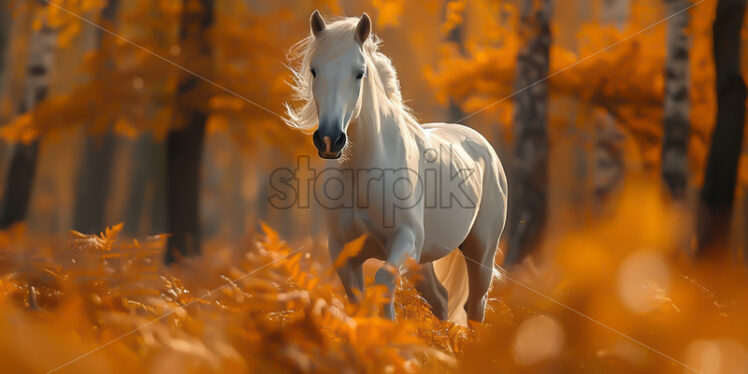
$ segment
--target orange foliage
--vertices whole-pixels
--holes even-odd
[[[576,50],[570,50],[558,45],[552,45],[549,83],[551,100],[558,98],[572,98],[590,111],[600,109],[613,118],[623,131],[636,140],[645,166],[651,168],[659,166],[662,130],[666,20],[650,27],[666,17],[660,4],[644,1],[633,1],[628,20],[621,28],[594,20],[581,26],[576,36]],[[520,42],[516,35],[518,14],[511,4],[504,4],[505,10],[494,10],[492,19],[470,19],[473,23],[480,22],[479,29],[502,36],[493,41],[468,43],[469,54],[464,57],[448,46],[436,68],[425,67],[425,75],[437,92],[437,98],[445,107],[448,98],[459,104],[467,114],[489,107],[483,116],[491,118],[509,130],[512,124],[512,94],[519,88],[513,86],[517,50]],[[711,46],[715,1],[706,1],[689,10],[691,21],[688,32],[691,38],[691,127],[690,157],[696,184],[700,181],[716,111],[714,93],[714,76]],[[741,181],[748,184],[748,174],[741,172]],[[451,27],[451,21],[447,19],[444,28]],[[503,17],[502,24],[497,24],[495,20]]]
[[[245,249],[209,246],[201,258],[187,259],[180,265],[169,269],[159,263],[164,239],[159,235],[142,242],[119,239],[120,224],[97,236],[74,233],[66,243],[29,240],[21,226],[0,234],[0,355],[9,371],[46,372],[69,362],[60,372],[97,371],[122,372],[172,370],[195,372],[414,372],[451,371],[470,372],[576,370],[581,364],[585,370],[612,372],[683,372],[683,365],[709,373],[714,357],[720,357],[721,372],[740,372],[747,368],[745,343],[748,333],[743,321],[748,312],[743,302],[748,272],[732,255],[712,263],[692,264],[680,249],[679,234],[685,218],[660,201],[662,193],[639,183],[630,183],[613,216],[583,230],[550,240],[547,254],[503,274],[491,293],[486,323],[473,331],[436,319],[407,279],[399,279],[396,295],[396,323],[377,317],[386,291],[370,284],[360,304],[349,304],[329,266],[304,249],[293,249],[265,225],[262,240]]]
[[[282,3],[253,6],[242,0],[218,1],[214,13],[215,22],[210,34],[213,51],[210,61],[192,58],[196,55],[179,44],[177,36],[182,1],[138,0],[134,2],[122,2],[115,25],[102,25],[119,36],[115,37],[104,32],[101,45],[84,56],[79,67],[72,69],[75,74],[91,77],[68,91],[52,96],[26,114],[22,114],[3,127],[0,137],[7,142],[30,141],[40,135],[81,125],[94,134],[101,134],[111,127],[120,135],[133,136],[135,132],[152,131],[158,140],[165,136],[171,125],[171,106],[179,75],[188,73],[179,67],[201,74],[200,87],[190,98],[190,106],[209,106],[211,117],[208,122],[208,131],[229,131],[240,145],[252,145],[258,142],[289,145],[300,142],[300,137],[283,126],[275,113],[282,113],[282,98],[291,94],[286,81],[291,78],[284,63],[286,50],[308,31],[308,15],[315,7],[334,13],[340,12],[335,0],[310,0],[300,7]],[[58,49],[68,48],[72,39],[81,37],[81,27],[93,28],[70,13],[74,13],[101,25],[97,15],[106,2],[100,0],[54,2],[61,7],[50,6],[34,8],[42,11],[36,20],[58,30]]]
[[[487,327],[479,329],[476,340],[466,346],[461,361],[468,371],[513,372],[520,368],[532,371],[648,372],[694,372],[732,373],[748,370],[746,338],[748,334],[748,326],[742,322],[748,314],[748,306],[743,302],[748,294],[740,284],[748,279],[743,259],[732,253],[712,262],[694,263],[684,248],[691,244],[683,238],[684,225],[692,219],[662,201],[665,193],[640,177],[631,177],[612,215],[592,225],[548,241],[545,255],[527,261],[509,273],[494,291],[493,313],[489,314]],[[718,355],[722,361],[718,366],[711,361]],[[492,355],[492,361],[483,358]]]
[[[372,0],[372,6],[377,9],[377,14],[375,18],[377,27],[381,28],[385,28],[389,26],[398,26],[400,23],[400,18],[403,11],[404,0]]]
[[[206,245],[202,256],[168,269],[162,264],[163,234],[140,241],[120,238],[121,224],[95,236],[72,232],[66,240],[30,238],[22,225],[0,233],[0,355],[7,371],[44,372],[60,367],[63,372],[94,371],[118,372],[165,371],[206,372],[512,372],[521,371],[684,372],[683,365],[705,372],[748,372],[748,337],[744,258],[729,257],[696,265],[689,259],[691,218],[661,201],[662,192],[635,178],[626,187],[613,213],[578,231],[548,237],[545,252],[505,274],[492,291],[486,323],[471,330],[436,319],[408,279],[398,279],[395,323],[378,317],[385,291],[370,284],[360,304],[349,304],[332,270],[361,248],[364,238],[348,245],[332,264],[311,250],[295,249],[264,225],[261,240],[251,245]],[[0,128],[2,140],[28,142],[59,130],[82,126],[93,135],[112,129],[127,138],[148,130],[161,139],[171,127],[171,106],[180,70],[131,43],[190,69],[198,64],[219,87],[203,81],[194,104],[209,107],[208,132],[225,132],[242,145],[266,144],[289,150],[308,142],[281,125],[273,113],[281,112],[282,98],[288,96],[285,51],[308,31],[307,17],[315,7],[330,15],[342,13],[337,1],[267,2],[217,1],[211,61],[190,61],[177,36],[182,0],[124,0],[114,29],[126,39],[104,38],[100,46],[85,56],[75,73],[87,77],[66,92],[56,92],[27,113],[19,114]],[[428,20],[441,17],[439,4],[386,0],[371,0],[379,31],[403,34],[382,48],[398,43],[410,47],[412,60],[392,58],[404,68],[421,71],[435,91],[435,99],[445,107],[450,99],[468,113],[485,108],[494,125],[511,127],[516,55],[522,41],[517,34],[518,11],[510,1],[454,1],[447,7],[443,24],[429,28]],[[660,4],[634,0],[629,21],[620,27],[590,21],[579,29],[574,50],[556,44],[551,49],[550,99],[572,99],[583,111],[572,121],[551,121],[551,135],[575,126],[584,130],[592,112],[605,111],[635,140],[646,166],[659,165],[663,88],[665,23],[627,39],[660,18]],[[695,170],[702,171],[715,111],[711,40],[714,1],[707,1],[691,11],[691,160]],[[33,27],[46,23],[58,29],[60,50],[75,44],[84,26],[79,19],[52,7],[34,7]],[[104,0],[62,0],[55,3],[95,21]],[[459,24],[465,29],[464,55],[450,42],[435,48],[431,42]],[[580,210],[567,207],[561,218],[573,222]],[[743,156],[740,174],[748,182],[747,156]]]
[[[457,0],[455,1],[451,1],[446,4],[445,20],[443,25],[442,32],[446,35],[450,31],[462,24],[464,18],[463,15],[466,5],[466,0]]]
[[[0,328],[5,344],[21,338],[21,342],[0,346],[6,370],[39,372],[51,370],[99,346],[101,350],[90,353],[96,358],[83,357],[61,368],[61,372],[87,370],[118,372],[168,369],[193,372],[278,371],[303,372],[411,372],[426,365],[447,368],[454,363],[454,355],[467,339],[462,328],[435,320],[425,303],[405,280],[398,292],[400,321],[395,323],[376,317],[384,299],[384,289],[370,285],[362,302],[354,306],[341,296],[337,281],[303,250],[291,248],[266,226],[264,238],[253,248],[241,253],[212,248],[200,259],[190,259],[178,268],[168,269],[159,263],[164,237],[153,237],[143,243],[117,239],[122,226],[118,225],[99,235],[85,235],[75,232],[66,246],[26,242],[21,228],[0,233],[0,303],[3,323]],[[34,333],[16,335],[20,328]]]

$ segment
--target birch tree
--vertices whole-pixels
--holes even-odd
[[[39,149],[39,139],[37,138],[27,143],[18,143],[14,148],[8,170],[6,186],[0,204],[0,229],[25,220],[27,214],[38,157]],[[47,96],[51,69],[54,58],[56,42],[56,31],[44,22],[40,27],[32,32],[29,41],[29,53],[22,99],[19,105],[18,113],[25,113],[31,110]],[[49,6],[43,1],[37,1],[42,6]]]
[[[662,149],[662,176],[672,195],[676,197],[683,197],[687,186],[688,174],[688,146],[690,129],[689,70],[689,39],[686,32],[689,22],[689,13],[683,10],[690,4],[690,0],[667,0],[668,14],[675,14],[669,20],[667,32],[667,48],[665,64],[664,131]]]

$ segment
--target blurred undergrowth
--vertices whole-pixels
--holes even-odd
[[[160,263],[164,236],[152,237],[143,242],[118,239],[122,225],[117,225],[98,235],[86,235],[73,231],[66,243],[35,243],[25,239],[22,225],[0,235],[0,313],[1,355],[17,372],[46,372],[102,344],[113,342],[102,350],[71,364],[61,371],[98,371],[119,372],[175,370],[182,372],[215,372],[238,371],[267,372],[410,372],[418,368],[447,369],[455,365],[455,355],[468,340],[467,329],[434,319],[425,303],[405,279],[401,280],[398,295],[398,323],[378,318],[378,311],[384,299],[382,289],[369,287],[362,302],[356,305],[349,303],[340,291],[333,274],[302,249],[292,249],[269,227],[263,226],[264,235],[253,246],[235,251],[224,248],[209,250],[200,259],[183,259],[181,265],[170,268]]]
[[[95,236],[72,232],[66,240],[31,238],[21,225],[0,234],[0,353],[7,372],[46,372],[69,362],[59,372],[349,372],[397,373],[414,372],[586,372],[680,372],[743,373],[748,368],[746,342],[748,334],[745,284],[748,278],[742,258],[732,252],[719,259],[694,261],[683,248],[682,231],[688,219],[663,200],[664,193],[654,188],[630,183],[608,216],[577,231],[548,238],[545,252],[512,269],[493,287],[486,324],[468,329],[437,320],[406,278],[400,279],[396,297],[398,321],[392,322],[378,317],[384,292],[370,285],[360,305],[348,303],[329,262],[305,248],[290,246],[266,225],[256,242],[231,245],[208,244],[202,257],[184,259],[170,268],[160,262],[165,236],[154,236],[141,241],[119,237],[121,224]]]

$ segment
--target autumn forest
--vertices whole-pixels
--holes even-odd
[[[5,373],[129,372],[388,373],[585,372],[748,373],[748,148],[744,139],[748,64],[748,25],[744,0],[0,0],[0,360]],[[368,249],[371,232],[332,249],[338,231],[323,219],[331,208],[298,181],[290,196],[285,172],[310,182],[326,166],[351,164],[362,144],[356,118],[338,140],[320,134],[327,119],[317,96],[318,130],[294,127],[306,78],[313,82],[324,73],[297,53],[344,17],[351,17],[362,52],[375,47],[391,61],[392,72],[356,70],[355,82],[381,78],[387,98],[419,123],[458,123],[479,132],[496,153],[506,175],[505,219],[485,298],[485,316],[460,305],[461,318],[446,318],[423,287],[429,275],[476,290],[465,243],[447,249],[461,268],[445,274],[410,257],[393,267],[390,287],[380,280],[391,259],[370,259],[359,265],[362,281],[352,292],[343,269]],[[342,159],[324,160],[340,140]],[[394,320],[385,312],[394,299]]]

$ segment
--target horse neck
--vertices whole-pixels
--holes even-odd
[[[384,95],[376,91],[382,87],[376,87],[374,83],[369,80],[379,79],[373,75],[365,81],[361,98],[361,107],[359,113],[349,131],[352,149],[349,164],[366,166],[386,152],[388,148],[384,142],[397,141],[398,137],[402,138],[408,130],[406,126],[400,126],[401,114]]]

